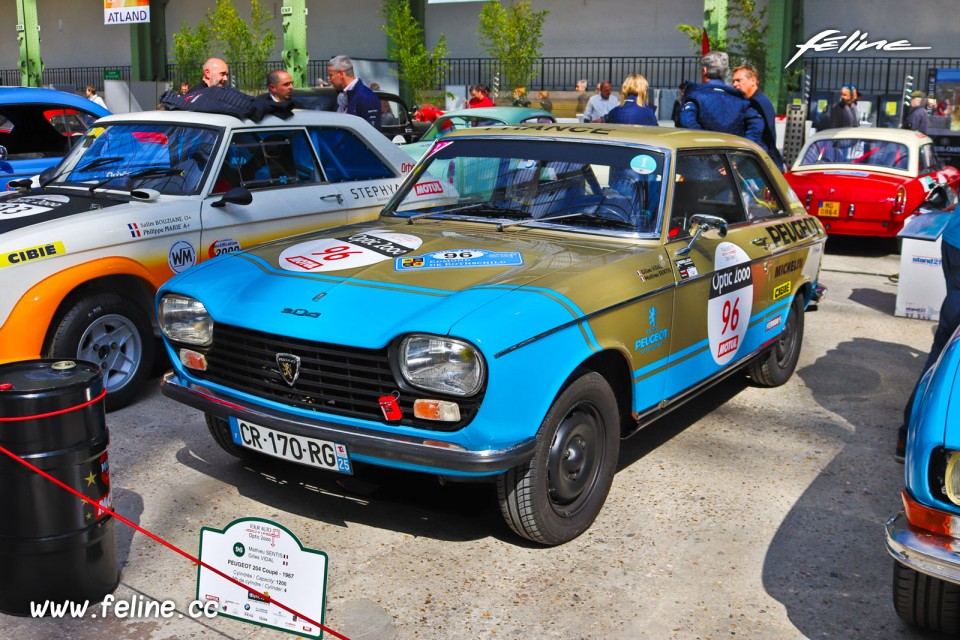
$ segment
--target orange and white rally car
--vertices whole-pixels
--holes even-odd
[[[152,310],[155,291],[165,280],[208,258],[276,238],[375,217],[412,167],[409,157],[362,119],[342,114],[299,110],[286,120],[270,116],[256,123],[225,115],[175,111],[146,112],[100,118],[59,166],[43,172],[39,187],[27,184],[0,197],[0,363],[43,357],[77,358],[97,363],[103,372],[109,409],[129,403],[151,367],[158,331]]]

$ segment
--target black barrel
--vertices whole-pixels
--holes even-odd
[[[98,602],[114,590],[119,580],[115,549],[114,518],[0,452],[0,562],[3,578],[0,582],[0,611],[16,615],[31,615],[31,603]],[[107,449],[109,439],[102,396],[103,382],[96,364],[78,361],[34,360],[0,365],[0,445],[45,472],[98,503],[112,509]],[[63,414],[41,417],[61,410]]]

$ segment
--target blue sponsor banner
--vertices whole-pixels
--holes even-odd
[[[395,258],[395,271],[435,269],[448,269],[486,267],[517,266],[524,264],[521,252],[497,252],[475,249],[452,249],[424,255]]]

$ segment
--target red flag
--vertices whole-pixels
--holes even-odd
[[[707,33],[704,28],[702,31],[702,40],[701,45],[702,55],[705,55],[710,52],[710,48],[709,41]]]

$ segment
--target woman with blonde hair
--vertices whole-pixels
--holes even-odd
[[[632,74],[625,79],[622,85],[620,94],[621,98],[621,104],[610,111],[605,118],[606,122],[610,123],[659,126],[654,110],[646,105],[649,84],[641,74]]]

